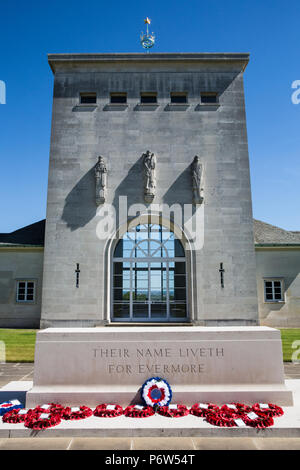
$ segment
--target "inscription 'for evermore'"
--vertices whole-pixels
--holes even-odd
[[[205,372],[205,364],[141,364],[134,366],[130,364],[108,364],[108,371],[111,375],[112,373],[123,374],[133,374],[133,373],[154,375],[157,374],[197,374]]]

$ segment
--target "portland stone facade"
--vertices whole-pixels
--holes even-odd
[[[258,317],[253,228],[243,81],[243,74],[249,59],[248,54],[175,54],[49,54],[49,63],[54,75],[54,92],[44,264],[41,327],[74,327],[99,326],[114,322],[185,322],[200,326],[258,325]],[[130,221],[137,241],[143,225],[151,240],[151,227],[157,226],[160,239],[158,263],[154,263],[158,254],[150,247],[147,253],[136,242],[135,253],[140,248],[144,254],[134,260],[132,250],[129,255],[131,261],[126,265],[125,244],[131,243],[128,226]],[[114,209],[115,225],[111,235],[105,239],[100,235],[99,225],[107,216],[102,212],[106,206]],[[178,207],[185,215],[188,210],[197,218],[197,240],[175,214]],[[165,261],[162,254],[167,245],[164,240],[164,229],[168,225],[169,251]],[[147,211],[155,203],[153,220],[149,223]],[[168,216],[159,209],[163,206],[171,208]],[[182,241],[180,246],[174,242],[173,237]],[[120,238],[124,249],[120,256]],[[157,283],[157,272],[162,282]],[[144,255],[146,264],[140,263]]]

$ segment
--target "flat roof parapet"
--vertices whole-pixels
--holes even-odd
[[[48,54],[48,62],[54,74],[57,66],[61,65],[84,64],[117,63],[137,63],[137,62],[145,64],[156,63],[180,63],[184,62],[195,63],[223,63],[240,64],[243,71],[248,64],[250,53],[148,53],[150,54],[142,53],[59,53],[57,54]]]

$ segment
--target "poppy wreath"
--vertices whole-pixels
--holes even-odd
[[[261,416],[257,415],[254,411],[249,413],[242,416],[242,419],[246,425],[251,427],[263,429],[274,425],[274,421],[272,417],[273,416]]]
[[[84,419],[93,415],[93,412],[91,408],[85,406],[82,406],[78,407],[68,407],[64,408],[61,414],[62,419],[67,420],[77,420]]]
[[[34,411],[40,413],[46,413],[48,412],[61,414],[63,412],[64,408],[62,405],[54,403],[49,403],[47,404],[35,407]]]
[[[172,391],[170,386],[167,381],[159,377],[153,377],[145,381],[143,385],[142,384],[141,394],[143,402],[148,406],[167,406],[170,402],[172,398]]]
[[[22,405],[19,400],[15,399],[16,400],[11,400],[0,404],[0,416],[2,416],[8,412],[8,411],[15,410],[23,408]]]
[[[115,405],[101,404],[96,407],[93,413],[94,416],[101,417],[115,417],[119,416],[123,414],[123,408],[119,405]]]
[[[206,404],[202,403],[195,403],[191,408],[189,412],[193,415],[199,417],[204,417],[211,411],[219,411],[219,406],[216,405],[211,403]]]
[[[284,412],[282,408],[274,404],[268,403],[270,404],[261,404],[257,403],[252,406],[252,411],[260,416],[277,417],[281,417],[284,413]]]
[[[171,405],[167,406],[159,406],[155,408],[156,412],[161,415],[163,416],[175,418],[181,417],[185,416],[189,414],[189,412],[188,408],[184,405],[174,405],[174,407]]]
[[[212,410],[205,416],[205,420],[210,424],[221,427],[234,427],[239,425],[235,421],[241,419],[241,415],[238,413],[222,411],[216,411]]]
[[[51,414],[53,413],[31,413],[31,414],[27,416],[24,422],[25,427],[30,428],[36,430],[41,430],[49,428],[56,426],[61,423],[61,418],[59,414],[57,413]]]
[[[244,404],[238,403],[233,403],[229,404],[224,404],[221,408],[221,412],[225,412],[229,414],[242,414],[250,412],[253,409],[249,406]]]
[[[130,405],[124,410],[124,414],[126,417],[139,418],[143,418],[151,416],[155,414],[154,408],[150,406]]]
[[[35,412],[31,409],[27,410],[21,409],[14,409],[10,411],[3,415],[2,420],[5,423],[10,423],[15,424],[20,423],[24,423],[27,418]]]

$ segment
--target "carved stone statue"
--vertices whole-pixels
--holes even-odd
[[[150,203],[152,202],[155,196],[156,182],[156,156],[148,150],[142,155],[143,159],[144,177],[144,196],[145,202]]]
[[[192,172],[192,181],[193,199],[193,203],[196,204],[201,204],[203,201],[203,195],[202,197],[203,189],[201,188],[202,172],[202,165],[199,160],[199,156],[195,156],[191,166]]]
[[[98,161],[95,167],[96,192],[96,204],[99,205],[104,203],[105,201],[106,190],[107,182],[107,169],[104,160],[102,156],[98,156]]]

